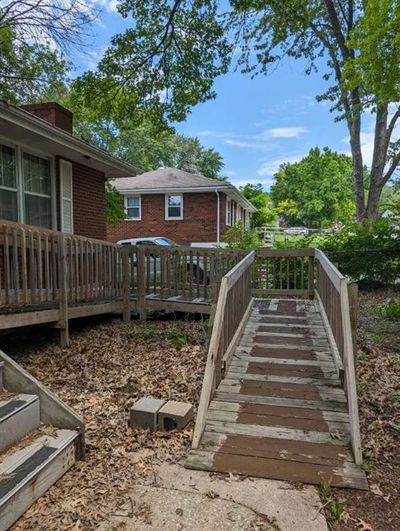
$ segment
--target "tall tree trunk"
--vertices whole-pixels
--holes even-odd
[[[364,184],[363,161],[360,136],[361,130],[361,124],[360,115],[357,114],[352,120],[348,120],[348,125],[350,136],[350,142],[352,155],[353,171],[353,183],[356,211],[357,222],[362,223],[366,216]]]
[[[388,145],[387,138],[387,129],[388,107],[387,105],[378,105],[376,112],[373,158],[371,168],[369,188],[368,198],[366,210],[366,219],[373,220],[378,218],[380,197],[383,187],[383,176],[386,162]]]

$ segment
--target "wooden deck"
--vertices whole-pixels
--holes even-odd
[[[333,356],[333,352],[317,301],[301,299],[256,299],[239,344],[231,358],[231,362],[209,405],[203,433],[197,448],[191,450],[186,462],[188,468],[223,472],[275,479],[317,484],[326,479],[334,486],[367,489],[368,485],[364,471],[354,461],[350,444],[350,427],[347,401]]]

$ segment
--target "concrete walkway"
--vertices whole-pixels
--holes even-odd
[[[121,530],[168,530],[222,531],[251,530],[262,531],[267,530],[296,531],[300,530],[315,531],[328,531],[325,519],[320,510],[321,505],[316,487],[305,486],[299,489],[286,482],[255,478],[245,478],[231,475],[227,476],[200,471],[188,470],[177,464],[168,464],[164,463],[154,467],[153,479],[136,485],[124,499],[121,506],[102,527],[102,531]]]

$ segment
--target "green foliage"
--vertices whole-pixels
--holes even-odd
[[[58,53],[48,46],[42,43],[41,45],[30,44],[17,38],[15,32],[10,28],[0,28],[0,98],[13,104],[26,103],[41,100],[51,100],[58,99],[64,95],[67,89],[68,77],[70,66]]]
[[[240,188],[241,193],[257,208],[256,212],[251,215],[251,227],[253,228],[260,227],[264,225],[270,224],[276,221],[277,215],[276,211],[272,207],[268,194],[264,192],[262,184],[253,185],[249,183]]]
[[[399,101],[400,97],[400,3],[395,0],[368,0],[365,4],[365,11],[352,32],[348,44],[349,48],[358,52],[347,60],[344,69],[345,80],[352,89],[360,86],[367,87],[369,92],[375,94],[380,103]]]
[[[233,226],[226,230],[222,238],[223,241],[227,244],[227,248],[231,249],[242,250],[253,250],[262,247],[262,242],[256,230],[252,229],[248,230],[244,230],[241,222],[238,222]]]
[[[210,178],[223,179],[222,170],[224,165],[222,157],[217,151],[203,147],[198,139],[176,134],[173,128],[168,127],[161,123],[155,123],[149,119],[139,123],[138,118],[133,111],[127,114],[126,110],[129,106],[126,94],[122,90],[107,109],[103,109],[103,100],[90,99],[76,81],[68,95],[61,103],[71,109],[75,116],[74,124],[75,132],[84,138],[143,171],[149,171],[162,167],[175,167],[193,173],[198,173]]]
[[[112,181],[106,181],[106,219],[107,223],[111,225],[115,225],[124,218],[125,213],[122,195],[118,191],[115,187]]]
[[[212,86],[214,79],[228,69],[230,48],[218,15],[218,3],[214,0],[159,0],[152,2],[145,0],[121,0],[118,5],[118,10],[123,17],[135,21],[124,32],[114,36],[109,47],[100,63],[96,74],[88,73],[79,80],[89,93],[110,102],[122,91],[126,95],[131,113],[141,117],[158,119],[164,122],[180,121],[184,119],[191,107],[215,96]]]
[[[330,482],[326,480],[322,480],[319,485],[319,490],[320,496],[324,507],[328,512],[328,516],[327,514],[329,520],[335,522],[340,520],[340,518],[344,511],[344,506],[339,502],[335,500],[332,494]]]
[[[189,342],[188,337],[185,333],[180,332],[176,331],[172,331],[166,335],[170,345],[174,348],[180,349],[188,345]]]
[[[288,241],[277,247],[286,247],[301,248],[312,247],[322,249],[333,262],[337,264],[339,270],[353,281],[368,280],[378,281],[390,285],[400,278],[400,226],[389,219],[383,218],[375,221],[367,222],[362,225],[352,222],[338,230],[316,235],[304,236]]]
[[[311,226],[328,226],[335,221],[349,221],[355,214],[354,208],[352,184],[352,165],[351,158],[345,155],[336,153],[325,147],[322,151],[318,148],[311,149],[308,155],[298,162],[283,164],[275,176],[275,183],[271,188],[270,195],[279,213],[284,219],[287,224],[301,224]]]
[[[386,319],[400,319],[400,302],[398,301],[390,301],[388,302],[378,306],[377,310],[377,314]]]
[[[393,284],[400,277],[400,226],[394,226],[390,220],[382,219],[360,225],[355,223],[347,225],[337,232],[324,237],[318,244],[328,255],[332,261],[336,262],[340,271],[355,281],[366,279],[376,280],[386,284]]]

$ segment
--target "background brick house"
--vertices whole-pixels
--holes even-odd
[[[256,210],[231,183],[199,176],[173,168],[161,168],[135,177],[117,178],[114,185],[123,196],[126,218],[116,226],[108,226],[107,235],[110,242],[137,237],[158,236],[167,237],[179,243],[195,243],[218,242],[228,227],[240,221],[248,227],[251,213]]]
[[[106,240],[106,221],[105,180],[109,177],[121,177],[137,173],[135,168],[113,157],[104,151],[73,135],[73,116],[70,111],[55,103],[44,103],[15,107],[0,100],[0,219],[8,220],[98,239]]]

